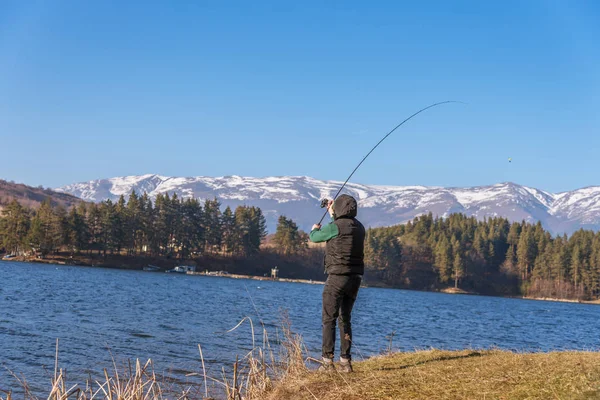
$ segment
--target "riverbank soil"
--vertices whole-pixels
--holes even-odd
[[[345,400],[462,399],[600,399],[600,352],[517,353],[502,351],[450,351],[430,350],[381,356],[354,363],[354,373],[350,374],[310,372],[285,378],[266,399],[271,400]]]

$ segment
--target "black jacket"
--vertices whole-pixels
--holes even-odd
[[[338,227],[339,235],[329,240],[326,245],[325,267],[328,274],[341,275],[364,274],[364,251],[365,229],[363,225],[355,218],[357,214],[357,202],[353,197],[343,194],[336,199],[334,203],[334,224]]]

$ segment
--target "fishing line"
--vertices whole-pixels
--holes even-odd
[[[354,174],[362,164],[369,156],[384,140],[405,123],[414,117],[422,112],[434,107],[444,104],[450,103],[454,103],[467,104],[460,101],[451,101],[445,101],[432,104],[416,112],[407,118],[395,127],[389,132],[371,149],[354,169],[340,188],[336,194],[333,198],[333,202],[337,198],[343,189]],[[327,209],[317,225],[321,225],[322,221],[329,214]]]

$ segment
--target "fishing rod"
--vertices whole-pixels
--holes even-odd
[[[354,174],[362,164],[377,147],[389,136],[401,126],[408,121],[414,117],[422,112],[434,107],[444,104],[450,103],[454,103],[467,104],[459,101],[454,101],[445,101],[432,104],[416,112],[407,118],[395,127],[382,138],[366,155],[354,169],[340,188],[332,200],[333,202],[337,198],[343,189]],[[321,208],[328,208],[329,200],[324,198],[321,202]],[[329,214],[327,209],[317,225],[321,225],[322,221]]]

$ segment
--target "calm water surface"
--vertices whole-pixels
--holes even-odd
[[[156,370],[183,382],[192,380],[186,374],[202,371],[197,345],[201,343],[209,374],[219,378],[222,366],[231,366],[237,354],[241,356],[253,346],[250,326],[246,323],[232,333],[225,333],[246,316],[253,317],[257,341],[261,341],[259,319],[263,321],[271,337],[276,337],[283,309],[287,311],[294,330],[302,335],[309,350],[317,358],[320,354],[320,327],[321,285],[273,282],[93,268],[0,262],[0,389],[17,388],[17,382],[9,371],[25,377],[34,391],[46,389],[53,370],[56,339],[60,338],[59,351],[60,366],[66,369],[71,384],[84,382],[88,373],[97,376],[105,368],[112,368],[111,354],[118,360],[152,358]],[[544,351],[559,349],[583,349],[598,350],[600,346],[600,306],[475,296],[467,296],[385,289],[362,288],[353,315],[355,358],[359,358],[386,351],[389,341],[386,336],[395,331],[393,349],[410,350],[432,347],[450,349],[499,347],[505,349]]]

